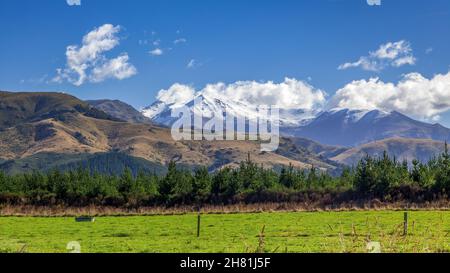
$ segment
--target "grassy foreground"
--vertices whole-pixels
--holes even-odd
[[[382,252],[450,252],[450,211],[414,211],[409,213],[409,236],[403,236],[403,212],[389,211],[355,211],[353,212],[286,212],[235,214],[207,214],[201,216],[201,238],[196,237],[197,214],[162,216],[98,217],[94,223],[78,223],[72,218],[57,217],[53,218],[29,217],[0,217],[0,252],[67,252],[67,244],[72,241],[79,241],[82,252],[242,252],[367,252],[366,247],[369,241],[380,242]]]

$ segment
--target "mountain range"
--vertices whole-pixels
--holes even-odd
[[[282,132],[289,136],[299,136],[311,139],[327,145],[334,145],[352,147],[380,140],[399,137],[403,138],[422,139],[427,139],[441,141],[447,141],[450,137],[450,130],[439,124],[430,124],[412,119],[396,111],[388,112],[377,110],[367,111],[342,109],[323,112],[305,126],[283,128]]]
[[[193,99],[185,103],[168,103],[161,101],[156,101],[151,105],[142,109],[142,114],[153,121],[154,123],[167,126],[171,126],[177,118],[171,116],[172,110],[185,106],[190,109],[191,115],[195,116],[201,113],[203,118],[209,119],[215,116],[221,116],[225,112],[229,115],[238,118],[246,118],[251,120],[255,120],[261,116],[257,105],[251,105],[222,97],[210,97],[209,95],[200,93],[196,95]],[[316,113],[300,109],[279,109],[280,113],[280,118],[279,122],[280,126],[293,127],[304,125],[314,118]],[[199,103],[196,104],[196,99]]]
[[[306,138],[327,145],[353,147],[380,140],[394,138],[427,139],[441,141],[447,141],[450,137],[450,129],[438,124],[430,124],[413,119],[396,111],[388,112],[380,110],[366,110],[332,109],[315,113],[315,112],[298,109],[280,109],[280,131],[284,136]],[[220,97],[208,97],[203,94],[198,94],[196,98],[202,102],[194,112],[194,100],[184,104],[191,109],[191,113],[203,113],[203,117],[210,118],[214,115],[221,115],[225,110],[235,116],[243,116],[255,119],[259,116],[254,110],[256,105],[244,105],[231,99]],[[171,117],[171,111],[184,105],[176,104],[168,104],[161,101],[157,101],[152,105],[143,109],[142,114],[150,119],[155,123],[170,126],[176,119]]]
[[[159,170],[173,160],[183,166],[193,169],[201,165],[213,170],[227,166],[236,166],[250,156],[252,161],[270,168],[277,168],[291,164],[296,168],[307,169],[314,166],[323,170],[334,170],[339,168],[339,164],[332,162],[290,142],[284,145],[282,140],[281,148],[275,152],[261,152],[259,143],[252,141],[174,141],[168,128],[159,126],[140,118],[132,118],[129,123],[129,113],[136,113],[123,106],[121,102],[111,101],[114,107],[103,107],[109,114],[91,105],[105,105],[105,102],[85,102],[64,93],[34,93],[0,92],[0,169],[16,172],[27,171],[35,169],[55,168],[80,165],[87,160],[91,162],[100,161],[91,157],[114,153],[122,155],[113,157],[121,162],[108,162],[112,165],[119,165],[123,163],[144,160],[153,168]],[[124,113],[117,109],[128,109]]]
[[[260,143],[253,141],[173,141],[169,127],[171,121],[164,116],[170,113],[170,107],[158,108],[159,113],[151,117],[147,117],[152,107],[147,108],[140,112],[129,105],[117,100],[84,101],[64,93],[44,93],[6,92],[0,91],[0,170],[15,173],[34,170],[65,169],[71,169],[77,166],[89,166],[93,171],[108,172],[119,172],[127,167],[136,172],[140,170],[163,172],[169,161],[176,161],[180,165],[193,170],[200,165],[207,166],[211,171],[227,166],[234,167],[249,156],[252,160],[269,168],[277,168],[292,164],[295,168],[308,169],[313,166],[326,171],[337,172],[345,165],[354,165],[359,159],[367,154],[380,155],[385,151],[399,159],[417,159],[425,161],[443,150],[444,142],[449,135],[449,129],[437,124],[429,124],[414,120],[397,112],[363,111],[341,109],[319,113],[314,117],[304,111],[298,110],[298,117],[292,117],[297,111],[283,112],[279,150],[272,152],[260,152]],[[203,105],[220,112],[219,101],[210,99]],[[233,105],[236,114],[242,113],[244,105]]]

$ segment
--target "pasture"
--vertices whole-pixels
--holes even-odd
[[[241,253],[262,252],[366,252],[368,242],[375,241],[381,243],[381,252],[450,252],[450,211],[409,211],[408,235],[403,235],[403,211],[350,211],[348,212],[275,212],[228,214],[202,214],[200,236],[197,238],[197,214],[152,216],[97,217],[95,222],[75,222],[74,217],[0,217],[0,252],[69,252],[67,246],[69,242],[78,242],[82,252],[97,253],[124,252],[143,253],[162,252],[166,253],[183,252],[203,253],[208,252],[221,253],[236,252]]]

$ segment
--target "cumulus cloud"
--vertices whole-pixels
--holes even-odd
[[[163,50],[159,48],[157,48],[155,49],[150,51],[149,53],[154,56],[159,56],[163,55]]]
[[[166,90],[161,90],[158,95],[158,100],[168,103],[183,104],[191,100],[196,95],[202,95],[209,98],[216,99],[220,99],[224,101],[234,101],[242,104],[251,106],[264,105],[276,105],[283,109],[300,109],[314,111],[322,108],[326,100],[326,95],[322,90],[316,89],[307,83],[295,79],[285,78],[284,82],[276,83],[272,82],[240,81],[229,84],[222,83],[208,84],[202,89],[197,91],[189,86],[179,84],[175,84]]]
[[[136,74],[137,72],[136,68],[132,65],[128,63],[129,57],[126,53],[116,58],[109,60],[102,65],[93,69],[92,74],[91,80],[94,82],[101,82],[109,78],[113,78],[121,80],[128,78]]]
[[[167,104],[176,105],[183,105],[194,99],[195,93],[196,93],[195,89],[189,86],[177,83],[175,83],[168,89],[164,89],[160,90],[157,96],[157,100],[158,100]]]
[[[70,6],[75,6],[73,5],[80,6],[81,4],[81,0],[66,0],[66,3]]]
[[[388,112],[397,111],[417,119],[432,122],[438,121],[441,114],[450,110],[450,71],[446,74],[437,74],[429,79],[418,73],[411,73],[403,76],[398,83],[384,82],[378,78],[374,78],[352,81],[339,90],[328,100],[325,92],[312,86],[306,82],[286,77],[281,83],[272,82],[240,81],[228,84],[220,83],[209,84],[199,90],[190,86],[177,83],[166,89],[160,90],[157,97],[158,100],[174,107],[184,105],[194,99],[195,96],[202,95],[206,98],[219,100],[223,102],[234,102],[251,107],[259,105],[278,105],[282,110],[300,109],[307,113],[317,113],[323,110],[341,108],[339,109],[366,110],[380,110]]]
[[[71,45],[67,47],[66,52],[67,63],[64,69],[61,68],[57,69],[57,76],[52,80],[55,82],[61,82],[66,80],[75,85],[79,86],[83,84],[87,81],[94,82],[100,82],[109,78],[113,78],[121,80],[132,76],[136,74],[137,70],[132,64],[128,63],[129,58],[127,53],[122,53],[119,57],[111,59],[106,58],[104,54],[118,46],[120,42],[117,36],[120,30],[120,26],[114,26],[110,24],[106,24],[91,31],[83,37],[81,46],[77,45]]]
[[[369,55],[360,57],[358,61],[353,62],[349,62],[342,64],[338,67],[339,70],[343,70],[351,68],[355,68],[359,67],[365,70],[378,72],[389,66],[398,67],[406,65],[414,65],[416,62],[416,58],[414,57],[410,43],[404,40],[396,42],[389,42],[380,46],[376,51],[369,52]]]
[[[450,110],[450,72],[446,74],[438,74],[430,79],[428,79],[418,73],[412,73],[405,75],[397,84],[393,83],[386,83],[376,78],[372,78],[368,80],[360,80],[351,82],[341,89],[337,91],[335,95],[331,100],[329,106],[331,108],[344,108],[369,110],[378,109],[386,111],[397,111],[424,120],[430,120],[435,121],[439,119],[439,115],[444,112]]]

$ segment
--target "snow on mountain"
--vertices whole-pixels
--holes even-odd
[[[251,120],[255,120],[261,117],[261,113],[256,110],[259,105],[276,105],[280,108],[279,124],[281,135],[307,138],[325,144],[343,146],[354,146],[370,142],[393,137],[432,139],[441,141],[450,139],[450,130],[438,124],[431,124],[415,120],[398,112],[393,108],[384,107],[385,111],[376,108],[374,103],[359,103],[346,104],[341,100],[333,99],[327,102],[325,93],[304,82],[287,78],[280,83],[268,82],[242,81],[229,84],[219,83],[206,85],[203,89],[197,90],[190,86],[179,84],[173,84],[170,88],[161,90],[158,94],[156,102],[150,106],[143,109],[142,113],[155,123],[170,126],[178,119],[171,117],[172,110],[182,107],[187,106],[192,116],[202,114],[204,123],[214,116],[222,116],[225,111],[231,116],[240,118],[245,117]],[[196,99],[202,102],[198,105],[193,104]],[[371,108],[368,110],[357,110],[362,108]]]
[[[158,124],[169,126],[178,119],[171,117],[172,110],[185,106],[189,108],[192,114],[203,112],[203,119],[209,119],[215,116],[220,116],[225,112],[230,115],[236,117],[244,117],[255,120],[262,115],[257,110],[258,105],[252,105],[229,99],[223,96],[221,97],[211,97],[207,94],[198,93],[194,98],[184,104],[176,103],[166,103],[161,101],[157,101],[150,106],[142,109],[142,114]],[[303,126],[316,117],[317,112],[300,109],[279,109],[280,119],[280,126]],[[194,109],[194,100],[198,99],[201,103]]]
[[[444,127],[438,124],[431,124],[415,120],[395,111],[389,112],[378,110],[360,110],[338,109],[332,109],[332,110],[320,113],[316,118],[304,126],[288,128],[282,128],[281,133],[288,136],[302,137],[314,140],[324,144],[351,147],[379,140],[396,137],[419,139],[430,139],[444,141],[450,139],[450,129]]]
[[[225,111],[229,114],[236,117],[246,117],[251,119],[255,119],[261,116],[261,112],[257,111],[257,107],[265,105],[269,106],[276,105],[280,110],[280,125],[285,126],[299,126],[315,117],[326,101],[326,94],[321,90],[315,88],[306,82],[290,78],[286,78],[278,83],[271,81],[264,82],[248,81],[239,81],[227,84],[223,83],[208,84],[200,90],[196,90],[192,87],[187,85],[175,84],[168,88],[160,90],[157,96],[157,102],[143,109],[142,113],[157,123],[169,125],[175,120],[170,115],[171,110],[187,105],[193,110],[193,102],[195,98],[203,100],[201,104],[203,116],[207,118],[213,116],[215,112],[219,115]]]
[[[391,114],[391,112],[374,109],[370,110],[358,109],[336,108],[333,108],[323,113],[327,113],[330,115],[334,115],[343,113],[344,115],[342,118],[344,123],[356,123],[365,118],[366,119],[370,119],[374,120],[382,118],[387,116]]]
[[[318,112],[299,109],[280,109],[280,131],[282,135],[287,136],[307,138],[323,144],[351,147],[374,141],[395,137],[400,137],[416,139],[430,139],[442,141],[450,140],[450,130],[438,124],[431,124],[415,120],[395,111],[390,112],[379,110],[365,110],[334,108],[329,110]],[[212,97],[207,94],[198,93],[193,97],[202,101],[194,111],[194,98],[186,103],[192,114],[202,112],[204,119],[209,119],[215,115],[221,115],[225,109],[233,116],[238,117],[245,116],[255,120],[260,114],[256,111],[256,106],[221,97]],[[171,117],[171,110],[184,105],[178,104],[169,104],[159,101],[144,109],[142,113],[156,123],[170,127],[176,119]]]

